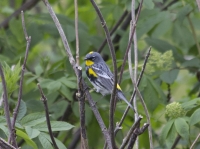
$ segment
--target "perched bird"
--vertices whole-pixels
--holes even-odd
[[[95,52],[89,52],[85,57],[85,61],[86,73],[89,80],[95,88],[97,93],[98,92],[99,92],[104,96],[112,93],[112,91],[114,83],[114,76],[105,62],[99,53]],[[130,107],[134,110],[133,106],[128,102],[123,93],[122,90],[118,84],[117,85],[117,89],[116,94],[118,99],[124,100],[129,106]]]

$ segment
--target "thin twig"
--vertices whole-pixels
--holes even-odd
[[[78,67],[79,65],[79,43],[78,28],[78,4],[77,0],[74,0],[75,10],[75,28],[76,42],[76,63]]]
[[[31,36],[28,37],[28,33],[27,35],[24,19],[24,15],[23,11],[21,11],[22,23],[22,25],[26,41],[27,41],[26,48],[26,50],[24,60],[22,67],[20,79],[19,91],[18,96],[18,101],[13,113],[13,117],[12,126],[13,131],[15,132],[15,124],[19,109],[21,101],[22,93],[23,84],[23,80],[24,76],[26,63],[28,56],[30,46],[31,40]]]
[[[193,149],[194,146],[200,137],[200,133],[199,133],[194,141],[191,146],[190,149]]]
[[[67,148],[70,149],[75,149],[76,147],[79,143],[81,135],[80,131],[80,127],[73,135],[73,136],[72,140]],[[63,143],[64,143],[64,142],[63,141]]]
[[[117,29],[123,21],[128,13],[128,12],[126,9],[115,25],[111,30],[110,33],[110,35],[114,35],[113,34]],[[97,51],[100,53],[101,53],[107,42],[107,38],[106,40],[105,38],[101,45]]]
[[[151,48],[151,46],[148,50],[147,54],[145,58],[141,73],[140,74],[137,81],[137,87],[138,87],[142,78],[144,71],[146,67],[147,62],[150,55]],[[122,124],[130,108],[128,105],[127,107],[120,121],[120,122],[117,123],[115,130],[115,136],[116,134],[121,127]],[[134,102],[133,101],[133,99],[136,93],[136,91],[135,89],[131,97],[130,103]]]
[[[133,133],[130,139],[127,149],[132,149],[138,136],[142,134],[143,132],[144,134],[144,132],[147,128],[149,125],[150,124],[145,123],[142,128],[136,128]]]
[[[105,124],[104,124],[102,119],[100,115],[98,110],[97,110],[95,102],[93,101],[89,92],[87,91],[86,90],[85,94],[89,102],[91,108],[100,126],[102,133],[103,131],[104,137],[105,138],[108,145],[109,149],[113,149],[110,136],[106,127]],[[83,84],[84,91],[87,87],[84,81],[82,82]]]
[[[4,74],[2,68],[1,62],[0,64],[0,74],[3,88],[3,92],[4,106],[4,110],[7,124],[9,133],[8,142],[9,143],[13,144],[13,146],[17,148],[17,143],[16,143],[14,131],[12,131],[12,129],[10,117],[8,99],[7,90]]]
[[[97,14],[98,15],[105,32],[107,40],[111,55],[112,59],[112,61],[114,69],[114,83],[113,90],[111,95],[110,104],[109,123],[110,136],[111,138],[112,145],[113,149],[115,147],[114,130],[114,108],[116,97],[117,78],[117,70],[116,59],[114,47],[111,39],[110,34],[105,21],[99,9],[94,1],[95,0],[90,0]]]
[[[200,11],[200,0],[196,0],[199,11]]]
[[[171,148],[171,149],[175,149],[177,144],[178,144],[179,140],[180,142],[181,137],[182,136],[178,135],[175,140]]]
[[[139,7],[139,9],[134,23],[133,26],[131,33],[131,36],[129,40],[127,48],[125,54],[121,68],[121,69],[118,82],[120,85],[122,78],[122,76],[126,62],[128,55],[129,50],[132,42],[134,33],[136,28],[137,23],[141,10],[143,2],[143,0],[141,0]]]
[[[88,147],[87,134],[86,136],[85,120],[85,102],[84,89],[82,85],[82,69],[80,66],[76,69],[78,69],[78,76],[79,76],[77,80],[78,80],[78,91],[77,95],[76,95],[79,101],[79,107],[80,115],[81,131],[81,149],[86,149],[90,148]]]
[[[49,13],[53,20],[57,28],[62,40],[66,53],[69,59],[69,61],[73,68],[76,75],[77,77],[78,75],[77,68],[75,62],[75,61],[72,55],[68,42],[63,30],[55,14],[55,13],[51,7],[48,1],[49,0],[43,0],[49,12]],[[108,144],[109,148],[112,149],[112,146],[110,136],[106,127],[95,105],[95,103],[92,99],[90,94],[88,90],[85,90],[85,94],[91,107],[94,114],[98,122],[103,134],[105,139]],[[84,81],[82,81],[83,87],[86,88],[88,88],[87,87]]]
[[[192,31],[192,34],[196,44],[198,50],[199,56],[200,54],[200,47],[198,39],[193,25],[191,20],[189,14],[187,16],[190,27]]]
[[[0,149],[18,149],[16,148],[15,147],[11,145],[3,139],[0,137]]]
[[[43,102],[45,110],[46,118],[46,120],[47,124],[50,137],[53,145],[54,149],[59,149],[55,141],[51,127],[50,119],[49,116],[49,112],[47,103],[47,99],[43,92],[43,90],[41,88],[39,82],[37,85],[41,95],[41,101]]]
[[[138,118],[132,126],[127,134],[123,140],[122,145],[121,143],[120,149],[124,149],[128,142],[131,136],[131,135],[135,129],[137,126],[138,128],[138,124],[139,125],[141,120],[142,120],[143,117],[142,116],[138,116]]]

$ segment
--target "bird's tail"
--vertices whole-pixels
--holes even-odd
[[[118,91],[117,96],[118,98],[126,102],[131,109],[133,109],[134,113],[135,112],[134,108],[127,100],[124,95],[121,91]]]

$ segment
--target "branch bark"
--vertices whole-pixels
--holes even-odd
[[[15,138],[15,134],[13,130],[12,132],[12,129],[10,117],[8,100],[7,89],[4,75],[1,63],[0,66],[0,73],[3,89],[3,94],[4,106],[4,110],[7,124],[9,133],[8,142],[9,143],[13,144],[14,147],[17,147],[16,139]]]
[[[49,12],[49,13],[53,20],[56,26],[61,37],[62,41],[63,42],[66,53],[69,59],[69,61],[72,66],[77,77],[78,79],[77,65],[76,67],[75,61],[72,55],[67,39],[61,26],[58,19],[57,18],[54,11],[53,10],[50,5],[48,1],[49,0],[43,0]],[[88,90],[86,89],[87,87],[84,81],[82,81],[83,88],[85,89],[85,94],[87,98],[93,112],[98,122],[103,134],[105,139],[108,144],[109,148],[112,149],[112,146],[110,136],[106,127],[99,113],[99,112],[96,107],[95,103],[92,99],[90,94]]]
[[[25,69],[26,63],[28,56],[30,46],[31,40],[31,36],[28,37],[28,35],[26,31],[25,23],[24,19],[24,15],[23,11],[21,11],[22,23],[22,25],[26,41],[27,41],[26,48],[25,56],[24,61],[22,67],[20,81],[19,90],[18,97],[18,101],[13,113],[12,129],[15,133],[15,124],[19,109],[21,101],[22,93],[23,81]]]
[[[51,125],[49,115],[48,107],[47,103],[47,99],[43,92],[43,90],[41,88],[39,82],[37,85],[41,95],[41,101],[43,102],[45,110],[46,118],[46,120],[47,124],[50,137],[53,145],[54,149],[59,149],[55,141],[51,127]]]
[[[99,9],[94,1],[95,0],[90,0],[100,20],[105,32],[107,40],[111,55],[112,59],[112,61],[114,69],[114,83],[113,90],[111,95],[110,104],[109,123],[110,136],[111,138],[112,147],[115,148],[116,144],[115,146],[114,131],[114,110],[116,98],[116,94],[117,80],[117,70],[116,59],[114,47],[111,39],[110,34],[105,21]]]

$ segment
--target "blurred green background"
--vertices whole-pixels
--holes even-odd
[[[151,116],[151,121],[153,132],[153,137],[154,147],[158,149],[165,148],[170,148],[178,135],[182,136],[176,148],[189,148],[195,138],[200,130],[199,123],[200,119],[199,115],[199,83],[200,79],[199,75],[200,61],[200,13],[197,6],[196,1],[186,0],[144,0],[136,31],[137,35],[138,53],[138,74],[140,74],[148,47],[152,45],[152,51],[141,83],[139,88],[143,96]],[[10,67],[17,64],[21,58],[22,65],[25,53],[26,43],[21,23],[21,14],[11,18],[7,23],[6,19],[14,13],[21,7],[24,8],[26,26],[28,34],[32,39],[25,73],[23,89],[23,105],[22,109],[26,109],[22,117],[33,113],[44,112],[43,104],[40,100],[40,95],[36,83],[40,83],[47,96],[51,119],[53,121],[66,121],[75,127],[67,131],[63,128],[60,133],[55,133],[57,139],[65,145],[59,148],[80,148],[80,140],[77,141],[76,146],[71,147],[72,143],[76,135],[80,135],[79,130],[80,125],[79,116],[79,106],[75,94],[77,90],[76,78],[65,52],[62,41],[56,28],[43,2],[38,0],[10,0],[8,1],[0,1],[0,62],[4,64],[7,63]],[[113,42],[115,47],[117,60],[117,65],[120,69],[128,42],[131,5],[131,0],[98,0],[97,3],[106,21],[107,26],[111,30],[124,12],[128,12],[122,23],[112,36]],[[89,1],[78,1],[79,28],[80,52],[80,65],[84,68],[84,56],[91,51],[97,51],[105,38],[104,31],[94,9]],[[74,1],[70,0],[66,1],[49,0],[49,1],[59,20],[67,37],[71,51],[74,57],[76,48],[74,20]],[[104,143],[104,139],[99,126],[86,100],[86,126],[89,145],[91,149],[103,148]],[[45,148],[52,148],[46,136],[47,146],[43,145],[41,137],[47,135],[40,132],[31,137],[28,132],[27,126],[23,126],[23,122],[19,118],[18,122],[20,126],[15,127],[29,136],[25,136],[33,141],[32,145],[28,144],[23,134],[16,138],[22,149],[36,148],[34,144],[40,149]],[[103,97],[91,89],[91,94],[94,100],[97,101],[97,106],[106,125],[108,126],[109,108],[109,102],[110,96]],[[165,117],[165,106],[174,101],[179,102],[187,112],[186,114],[175,118]],[[121,86],[127,99],[129,100],[134,89],[130,77],[128,69],[128,63],[126,65]],[[123,129],[116,135],[116,142],[118,146],[122,143],[122,140],[134,121],[134,113],[130,111],[123,124]],[[116,123],[120,120],[126,107],[125,102],[118,102],[114,118]],[[108,47],[109,46],[105,46],[101,53],[109,67],[113,70],[112,63]],[[16,88],[9,96],[10,110],[12,114],[18,95],[18,90]],[[145,149],[149,148],[148,135],[147,131],[139,137],[140,147]],[[143,107],[138,99],[137,105],[139,114],[143,116],[142,124],[147,121]],[[6,133],[3,128],[7,126],[2,122],[0,125],[0,136],[6,139]],[[88,86],[93,88],[87,79],[84,71],[83,76]],[[138,7],[139,1],[136,0],[136,11]],[[2,119],[4,118],[3,109],[1,107]],[[132,62],[134,62],[134,54],[132,51]],[[29,2],[29,8],[23,6]],[[35,128],[36,123],[32,125],[31,129]],[[185,131],[180,133],[180,129]],[[196,148],[200,145],[198,142]]]

